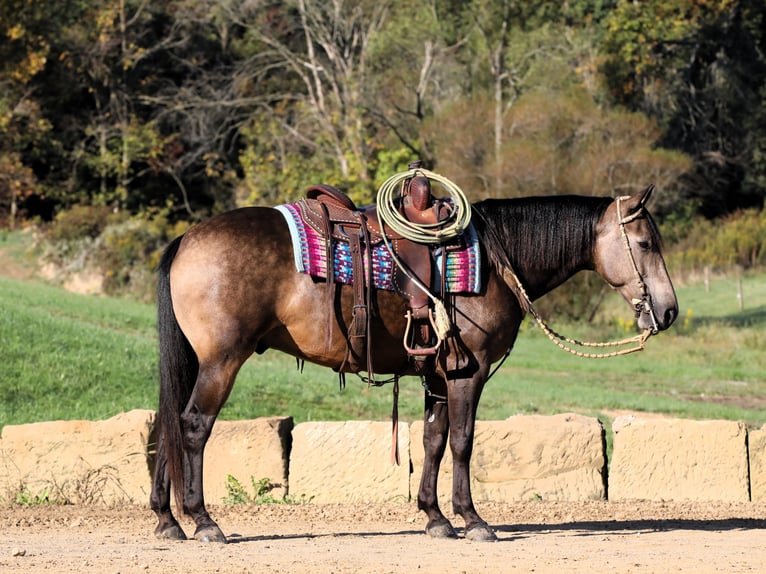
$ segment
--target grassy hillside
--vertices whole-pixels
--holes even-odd
[[[745,312],[739,312],[736,281],[714,281],[709,294],[701,284],[679,289],[681,317],[671,331],[649,340],[646,352],[609,360],[583,360],[557,350],[531,323],[526,323],[512,355],[485,390],[478,417],[495,420],[519,413],[552,413],[570,410],[609,418],[618,410],[625,409],[664,413],[691,418],[721,418],[742,420],[758,426],[766,422],[766,282],[763,275],[744,280]],[[0,277],[0,425],[59,419],[103,419],[125,410],[157,407],[155,309],[151,306],[118,299],[76,295],[48,285]],[[246,363],[222,416],[228,419],[290,414],[297,420],[389,419],[391,406],[390,387],[370,388],[353,376],[341,393],[334,372],[308,364],[300,374],[293,358],[273,351]],[[406,378],[401,387],[400,414],[406,421],[421,417],[422,391],[418,378]],[[591,332],[587,326],[554,326],[576,337],[602,337],[608,334]],[[620,317],[629,318],[629,312],[622,304],[611,303]]]

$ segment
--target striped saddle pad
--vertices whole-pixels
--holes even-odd
[[[432,290],[439,291],[442,281],[442,272],[445,277],[445,285],[448,292],[457,293],[479,293],[481,288],[480,255],[480,243],[472,225],[465,230],[460,246],[447,248],[437,245],[432,248],[434,273]],[[275,207],[286,219],[291,234],[295,265],[298,272],[321,278],[327,278],[326,243],[327,239],[303,219],[301,210],[297,204],[291,203]],[[371,262],[366,248],[364,256],[366,276],[371,263],[374,288],[394,291],[393,274],[395,263],[386,245],[382,241],[373,245],[371,251]],[[350,284],[354,282],[350,248],[347,242],[333,240],[333,270],[336,283]]]

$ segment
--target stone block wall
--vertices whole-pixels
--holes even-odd
[[[527,416],[515,416],[503,421],[477,421],[471,465],[472,493],[475,501],[516,501],[537,499],[552,500],[589,500],[606,498],[606,450],[603,427],[597,419],[574,414],[561,414],[550,416],[533,415]],[[411,492],[416,496],[424,460],[424,452],[422,442],[424,423],[420,421],[412,424],[411,435],[411,455],[413,468]],[[446,503],[450,498],[452,480],[452,457],[448,447],[440,469],[439,481],[440,504]]]
[[[502,421],[478,421],[472,463],[472,491],[476,501],[631,499],[667,500],[766,501],[766,429],[748,430],[743,424],[729,421],[697,421],[661,418],[619,417],[613,423],[614,452],[607,472],[603,426],[597,419],[574,414],[518,416]],[[416,499],[424,455],[422,444],[424,422],[400,423],[398,437],[401,465],[392,465],[392,423],[361,421],[302,423],[294,426],[291,417],[273,417],[246,421],[218,421],[206,449],[204,482],[208,504],[218,504],[227,495],[226,478],[229,474],[250,490],[251,480],[267,478],[279,487],[270,493],[277,497],[285,493],[322,503],[410,501]],[[46,495],[52,500],[83,504],[148,503],[154,452],[155,412],[138,409],[103,421],[56,421],[4,427],[0,436],[0,502],[14,501],[17,497]],[[439,476],[441,503],[449,508],[453,466],[448,448]]]
[[[151,488],[149,465],[149,446],[155,423],[155,412],[150,410],[135,410],[104,421],[56,421],[3,427],[0,437],[0,499],[25,491],[34,497],[48,491],[50,499],[61,502],[118,504],[124,502],[148,502]]]
[[[309,422],[296,425],[293,434],[293,448],[290,458],[290,494],[297,496],[304,496],[318,503],[337,502],[379,502],[408,501],[410,494],[409,484],[410,470],[409,460],[410,438],[409,425],[400,422],[398,426],[398,442],[402,464],[398,466],[392,463],[392,426],[390,422],[347,421],[343,422]]]
[[[292,417],[268,417],[251,420],[237,421],[217,421],[206,446],[203,470],[203,481],[206,499],[211,503],[220,503],[227,495],[227,477],[231,475],[251,492],[251,481],[253,477],[257,480],[267,478],[274,487],[269,493],[277,498],[287,494],[289,461],[294,423]]]

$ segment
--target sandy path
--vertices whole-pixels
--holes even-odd
[[[86,507],[5,508],[0,511],[6,539],[0,547],[0,572],[59,572],[112,574],[134,572],[212,572],[357,573],[420,572],[426,573],[577,572],[766,572],[766,504],[752,504],[609,502],[568,503],[536,502],[516,505],[502,504],[480,505],[480,511],[498,531],[498,543],[431,540],[422,533],[424,518],[412,504],[373,505],[362,509],[347,505],[216,507],[212,512],[230,539],[229,545],[207,545],[194,541],[178,542],[158,541],[150,535],[155,523],[152,513],[143,507],[131,507],[121,510]]]

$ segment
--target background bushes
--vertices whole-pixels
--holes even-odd
[[[669,265],[678,269],[680,273],[688,273],[701,270],[706,267],[717,272],[726,271],[734,267],[747,270],[766,265],[766,213],[762,210],[751,209],[738,212],[717,220],[696,219],[687,229],[684,234],[670,250],[668,260]]]
[[[130,216],[124,213],[115,214],[100,206],[79,206],[61,213],[45,232],[46,239],[43,243],[43,259],[57,268],[60,280],[69,275],[85,271],[95,271],[103,277],[103,292],[110,295],[128,295],[134,298],[147,301],[153,299],[155,286],[154,273],[165,245],[175,237],[185,232],[190,223],[184,221],[170,222],[165,215],[144,216]]]

